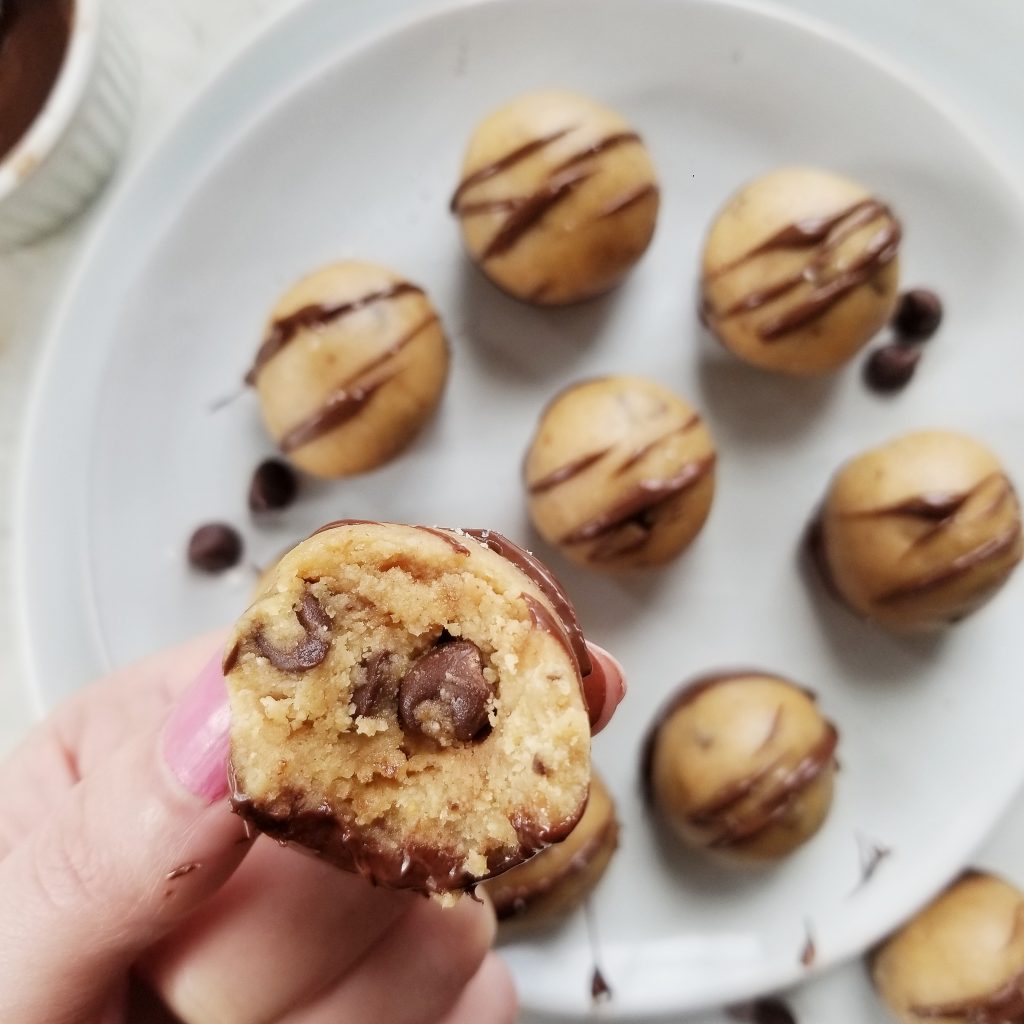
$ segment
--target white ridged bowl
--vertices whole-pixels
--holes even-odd
[[[124,143],[132,111],[136,64],[123,29],[119,4],[102,0],[75,0],[73,24],[65,58],[56,82],[42,110],[24,136],[0,162],[0,251],[36,240],[66,222],[92,199],[111,173]]]

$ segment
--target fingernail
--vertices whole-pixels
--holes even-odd
[[[587,690],[589,714],[593,730],[597,732],[607,724],[626,693],[625,673],[621,664],[607,651],[595,644],[589,644],[596,670],[591,674],[596,677],[588,686],[588,680],[583,681]]]
[[[202,670],[174,709],[164,731],[163,751],[166,762],[173,774],[190,793],[210,804],[228,794],[227,763],[229,748],[229,705],[221,666],[223,658],[219,652]]]

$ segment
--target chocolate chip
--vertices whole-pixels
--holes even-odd
[[[313,592],[305,591],[295,611],[296,617],[305,632],[304,637],[290,649],[281,649],[267,639],[262,630],[256,632],[252,640],[260,654],[268,659],[277,670],[287,672],[302,672],[319,665],[325,658],[330,647],[329,634],[326,639],[323,635],[329,628],[332,620]]]
[[[283,509],[293,502],[298,490],[298,480],[296,474],[288,464],[278,459],[267,459],[258,465],[252,476],[249,494],[249,506],[252,511],[260,512]]]
[[[865,365],[864,372],[865,381],[873,390],[885,393],[896,391],[906,386],[914,375],[921,354],[919,349],[893,343],[881,347],[872,352]]]
[[[393,656],[391,652],[385,650],[374,653],[363,664],[361,673],[363,680],[354,690],[352,696],[356,716],[379,716],[393,699],[396,682],[392,665]]]
[[[188,543],[188,560],[193,567],[207,573],[218,573],[236,565],[241,558],[243,547],[241,536],[232,526],[222,523],[209,523],[201,526],[194,531]]]
[[[905,292],[900,299],[893,320],[893,326],[905,338],[916,340],[924,340],[931,337],[937,330],[942,320],[943,310],[941,300],[933,291],[923,288],[917,288]]]
[[[730,1007],[727,1012],[734,1020],[749,1022],[753,1024],[796,1024],[796,1019],[789,1007],[780,1000],[773,998],[763,998],[747,1004]]]
[[[456,740],[467,741],[483,738],[488,727],[487,707],[493,695],[493,687],[484,677],[480,650],[471,641],[459,640],[435,647],[416,662],[400,683],[398,693],[399,722],[407,732],[417,731],[445,746]]]

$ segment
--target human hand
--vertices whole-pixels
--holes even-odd
[[[128,979],[140,973],[185,1024],[312,1024],[358,1021],[362,1024],[512,1024],[516,1011],[514,990],[504,966],[489,949],[495,931],[491,907],[464,900],[448,911],[414,894],[372,888],[361,878],[263,840],[247,840],[242,822],[227,809],[228,708],[219,655],[201,667],[219,642],[209,636],[116,673],[75,695],[35,729],[0,769],[0,1020],[28,1024],[117,1024],[127,1021]],[[625,690],[616,662],[594,647],[594,669],[585,687],[595,733],[607,723]]]

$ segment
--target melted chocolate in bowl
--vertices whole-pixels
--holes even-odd
[[[58,77],[67,49],[72,22],[72,0],[0,0],[0,161],[4,158],[23,136],[44,106]]]

